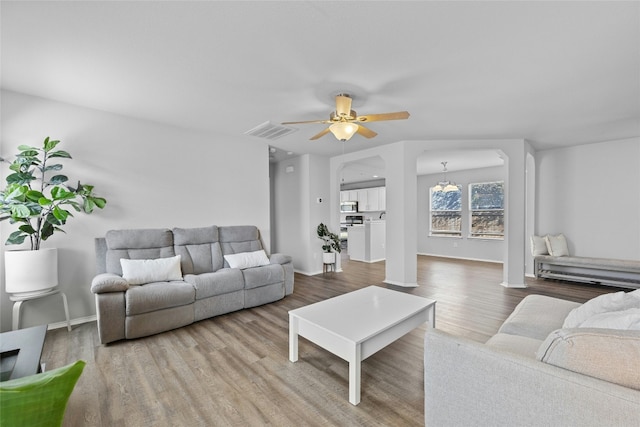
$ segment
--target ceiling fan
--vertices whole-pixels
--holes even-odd
[[[330,124],[330,126],[317,134],[311,137],[310,140],[316,140],[330,132],[340,141],[347,141],[356,133],[368,138],[376,137],[377,133],[359,124],[363,123],[379,121],[407,119],[410,114],[406,111],[358,116],[356,112],[351,109],[352,99],[350,95],[346,94],[338,94],[336,97],[336,110],[330,114],[329,120],[319,120],[288,122],[283,122],[282,125],[319,123]]]

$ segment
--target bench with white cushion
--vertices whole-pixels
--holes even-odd
[[[615,286],[627,288],[640,288],[640,260],[625,260],[589,257],[565,256],[537,255],[534,259],[534,269],[536,278],[546,278]]]

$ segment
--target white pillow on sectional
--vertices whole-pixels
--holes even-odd
[[[540,236],[532,235],[530,239],[531,243],[531,250],[532,256],[543,255],[548,255],[549,253],[547,248],[546,241],[544,236]]]
[[[569,252],[568,247],[565,236],[562,234],[554,235],[546,235],[545,238],[547,249],[550,255],[555,256],[568,256]]]
[[[224,258],[227,262],[231,268],[243,269],[260,266],[269,265],[270,261],[266,255],[265,250],[259,250],[259,251],[239,253],[235,254],[224,255]]]
[[[582,327],[584,322],[592,317],[601,313],[618,312],[634,308],[640,308],[640,290],[629,292],[620,291],[613,293],[604,294],[594,298],[586,302],[582,305],[572,310],[565,319],[563,328],[569,328]]]
[[[597,314],[584,321],[580,326],[582,328],[598,328],[609,329],[632,330],[640,330],[640,308],[632,308],[622,311],[608,312]]]
[[[120,259],[124,279],[131,285],[139,285],[154,282],[178,280],[182,280],[181,265],[180,267],[181,258],[180,254],[173,257],[153,259]]]

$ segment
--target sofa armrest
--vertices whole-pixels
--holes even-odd
[[[95,294],[105,293],[112,292],[122,292],[126,291],[129,287],[129,283],[125,279],[118,275],[110,273],[103,273],[94,277],[92,281],[91,287],[91,291]]]
[[[270,263],[273,264],[286,264],[292,262],[292,257],[290,256],[278,253],[276,253],[271,255],[270,259]]]
[[[425,422],[427,426],[463,426],[476,425],[509,426],[560,425],[565,426],[640,425],[640,392],[543,363],[534,359],[501,351],[467,339],[456,337],[435,329],[428,329],[425,338],[424,368],[425,390]]]

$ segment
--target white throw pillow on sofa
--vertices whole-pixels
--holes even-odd
[[[582,328],[595,328],[608,329],[631,330],[640,330],[640,308],[633,308],[625,310],[612,312],[599,313],[593,316],[583,322],[580,326]]]
[[[259,250],[259,251],[239,253],[235,254],[224,255],[224,258],[227,262],[231,268],[243,269],[261,266],[269,265],[270,261],[266,255],[265,250]]]
[[[546,235],[545,240],[547,248],[549,254],[553,256],[568,256],[569,252],[568,247],[565,236],[562,233],[557,235]]]
[[[572,310],[564,320],[563,328],[571,328],[582,327],[585,321],[599,314],[604,313],[619,312],[634,308],[640,308],[640,290],[636,290],[631,292],[627,292],[621,291],[613,293],[604,294],[594,298],[586,302],[582,305]]]
[[[540,236],[532,235],[530,239],[531,245],[531,250],[532,256],[545,255],[549,254],[547,247],[546,241],[544,236]]]
[[[181,258],[180,254],[173,257],[153,259],[139,259],[135,260],[129,259],[120,259],[124,279],[131,285],[140,285],[153,282],[179,280],[183,279],[180,266]]]

